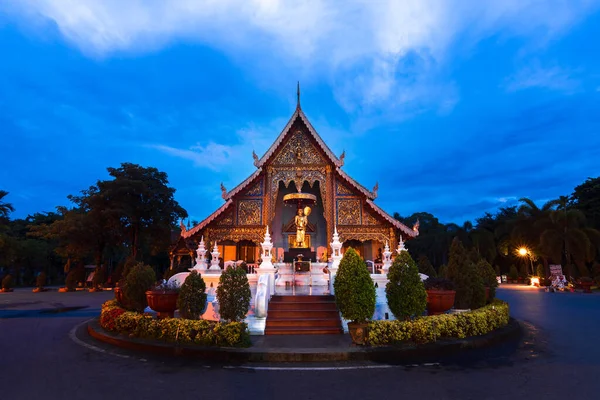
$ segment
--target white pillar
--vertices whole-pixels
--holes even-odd
[[[399,256],[402,251],[407,251],[407,249],[405,247],[404,242],[402,238],[402,236],[401,235],[399,240],[398,247],[396,250],[396,251]]]
[[[207,251],[205,247],[203,236],[202,237],[198,247],[196,251],[197,254],[196,263],[194,267],[189,270],[195,270],[199,272],[199,273],[203,273],[206,271],[207,267],[205,255]]]
[[[218,246],[216,240],[214,246],[212,253],[211,251],[211,255],[212,257],[211,261],[211,265],[207,272],[214,273],[220,273],[221,269],[219,263],[219,258],[220,254],[218,250]]]
[[[272,262],[272,253],[273,245],[269,231],[268,227],[267,225],[263,243],[261,243],[262,250],[261,257],[261,263],[256,271],[258,275],[259,283],[261,280],[261,275],[269,275],[268,284],[268,293],[269,297],[275,294],[275,275],[276,269]]]
[[[337,232],[337,228],[335,225],[333,239],[330,245],[332,249],[332,262],[328,269],[329,269],[329,277],[330,293],[334,295],[334,283],[342,256],[341,252],[342,244],[339,240],[339,236]]]
[[[389,244],[386,240],[385,248],[383,254],[383,260],[382,273],[387,275],[388,271],[392,264],[391,256],[394,252],[390,251]]]

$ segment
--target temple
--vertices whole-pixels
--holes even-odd
[[[235,188],[228,190],[221,184],[224,204],[197,225],[188,229],[182,224],[181,236],[171,250],[172,264],[176,257],[182,264],[182,258],[189,257],[192,266],[196,248],[202,237],[211,250],[216,241],[223,263],[229,261],[244,261],[251,265],[260,263],[261,245],[267,225],[273,241],[273,257],[276,262],[290,262],[297,259],[315,262],[326,262],[330,258],[329,243],[336,228],[344,249],[350,246],[357,250],[364,259],[379,265],[386,243],[393,248],[400,242],[418,236],[418,227],[409,228],[389,215],[376,204],[378,184],[370,191],[343,171],[345,153],[336,156],[318,134],[301,108],[298,94],[297,107],[283,130],[263,156],[259,158],[253,151],[255,171]],[[305,226],[298,227],[298,214],[306,217]],[[300,228],[303,242],[298,242]]]

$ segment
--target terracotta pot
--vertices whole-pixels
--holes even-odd
[[[591,288],[593,284],[593,282],[581,282],[580,284],[582,287],[584,291],[584,293],[592,293],[591,290]]]
[[[456,293],[456,291],[452,290],[427,290],[427,310],[429,315],[436,315],[441,314],[447,311],[453,307]]]
[[[11,288],[4,288],[0,289],[0,291],[5,293],[12,292],[13,292],[13,289]]]
[[[169,317],[172,318],[174,317],[174,313],[177,308],[178,293],[169,292],[153,291],[151,290],[146,292],[146,296],[149,307],[153,310],[157,312],[157,317],[160,319]]]
[[[361,323],[353,322],[348,322],[348,329],[351,337],[354,344],[361,345],[365,345],[367,342],[368,332],[368,328],[369,324],[366,322],[359,322]]]

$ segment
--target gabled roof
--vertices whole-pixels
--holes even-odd
[[[261,158],[255,162],[255,166],[260,167],[264,166],[267,161],[274,155],[277,149],[289,133],[294,122],[298,117],[308,127],[308,131],[319,146],[334,165],[339,168],[343,165],[343,161],[337,158],[331,150],[322,139],[316,131],[302,110],[299,105],[298,105],[294,113],[281,133],[275,141]]]
[[[368,199],[374,200],[376,198],[375,194],[367,189],[359,183],[338,167],[337,169],[336,167],[336,172],[349,183],[355,188],[365,195]]]
[[[376,213],[385,219],[389,222],[395,227],[403,232],[407,235],[411,237],[415,237],[418,235],[418,231],[411,229],[399,221],[392,217],[383,210],[378,206],[371,200],[367,199],[366,201]]]
[[[256,171],[247,178],[233,189],[225,194],[223,197],[227,200],[231,199],[231,198],[242,190],[246,188],[257,176],[259,176],[262,171],[262,167],[259,167]]]
[[[213,221],[219,216],[233,203],[233,199],[229,199],[229,200],[204,220],[193,228],[184,232],[182,230],[181,236],[185,238],[191,237],[191,236],[200,231],[207,225]]]

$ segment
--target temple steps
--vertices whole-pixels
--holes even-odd
[[[302,296],[276,295],[270,300],[266,324],[265,335],[324,334],[339,334],[343,333],[342,327],[334,296],[327,295],[315,296]]]

